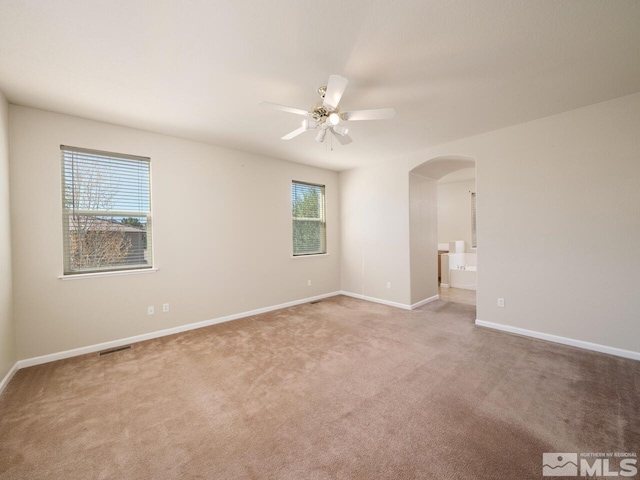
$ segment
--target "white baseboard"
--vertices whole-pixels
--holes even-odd
[[[433,296],[425,299],[411,305],[410,309],[412,310],[420,307],[426,304],[430,303],[434,301],[439,300],[440,296],[439,295],[435,295]]]
[[[0,395],[4,389],[9,382],[20,367],[19,368],[18,362],[16,362],[0,382]]]
[[[386,305],[407,310],[412,310],[431,302],[435,301],[439,299],[439,295],[435,295],[420,301],[414,304],[410,305],[367,296],[346,291],[339,291],[340,294],[351,297],[363,300]]]
[[[636,360],[640,360],[640,352],[631,351],[607,346],[570,338],[558,336],[511,326],[476,319],[475,324],[479,326],[539,339],[561,344],[612,355]]]
[[[390,306],[407,310],[412,310],[411,305],[380,299],[375,297],[371,297],[346,291],[340,291],[339,293],[343,295],[359,299],[382,304]]]
[[[326,298],[338,295],[342,292],[337,291],[329,293],[315,296],[240,313],[194,323],[125,338],[55,353],[21,360],[16,363],[17,369],[19,369],[86,354],[93,353],[121,346],[192,330],[247,317],[285,308]]]
[[[467,290],[471,290],[476,291],[477,289],[475,284],[459,284],[453,285],[455,284],[451,284],[447,286],[449,286],[452,288],[463,289]]]
[[[449,284],[445,283],[441,283],[440,286],[440,287],[445,288],[449,288]]]

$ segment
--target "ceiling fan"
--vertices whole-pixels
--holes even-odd
[[[348,134],[348,128],[341,121],[376,120],[392,119],[395,115],[395,109],[389,108],[340,112],[338,106],[349,80],[339,75],[330,75],[327,85],[318,88],[318,93],[323,99],[321,103],[317,103],[308,111],[264,101],[261,103],[278,110],[303,116],[302,126],[282,137],[282,140],[289,140],[309,130],[318,130],[316,137],[317,142],[323,142],[329,130],[343,146],[353,141]]]

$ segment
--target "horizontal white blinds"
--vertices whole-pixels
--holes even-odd
[[[291,193],[293,225],[293,256],[320,254],[326,253],[326,229],[325,206],[325,186],[316,185],[293,181]]]
[[[145,268],[152,268],[151,239],[150,162],[149,158],[61,146],[62,164],[63,218],[65,274]]]

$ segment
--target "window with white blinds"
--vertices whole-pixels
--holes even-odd
[[[476,193],[471,192],[471,216],[472,226],[471,224],[472,232],[472,247],[477,249],[477,240],[476,225],[477,203],[477,197]]]
[[[298,256],[320,254],[326,253],[326,229],[325,206],[325,186],[293,181],[291,192],[293,227],[293,255]]]
[[[152,268],[152,249],[150,182],[150,158],[105,152],[66,146],[61,146],[62,167],[64,275]]]

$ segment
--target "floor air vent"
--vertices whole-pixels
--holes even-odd
[[[99,356],[101,356],[118,352],[130,349],[133,347],[131,345],[127,345],[125,346],[119,347],[99,352]]]

